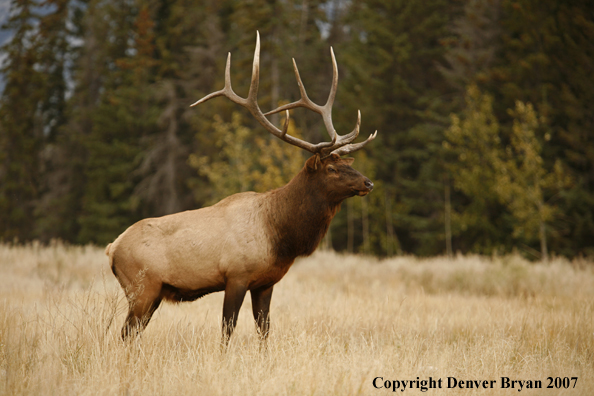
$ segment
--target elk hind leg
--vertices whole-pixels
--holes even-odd
[[[145,289],[142,294],[135,298],[129,298],[129,311],[121,331],[122,339],[125,341],[141,333],[145,329],[154,313],[159,306],[162,300],[162,296],[160,294],[160,288],[153,288],[148,290]]]

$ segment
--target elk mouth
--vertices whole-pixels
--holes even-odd
[[[373,190],[373,186],[369,187],[371,188],[360,189],[362,190],[356,189],[354,189],[353,192],[358,196],[364,196],[368,194]]]

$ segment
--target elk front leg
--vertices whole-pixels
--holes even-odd
[[[251,290],[252,306],[254,318],[258,327],[258,331],[261,338],[265,340],[268,336],[269,332],[270,320],[269,310],[273,288],[273,285],[268,287]]]
[[[236,325],[239,312],[248,288],[245,285],[236,283],[229,281],[226,286],[225,291],[223,310],[222,328],[223,336],[222,344],[227,345]]]

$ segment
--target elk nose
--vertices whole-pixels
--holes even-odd
[[[364,183],[365,185],[369,190],[369,191],[373,190],[374,184],[371,180],[367,179],[366,179]]]

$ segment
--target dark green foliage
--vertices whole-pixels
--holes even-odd
[[[341,47],[348,53],[345,66],[349,69],[348,81],[343,88],[350,109],[361,108],[365,127],[379,130],[379,144],[370,145],[371,158],[382,158],[378,163],[378,177],[385,182],[396,198],[399,210],[395,215],[396,231],[405,251],[421,254],[435,254],[443,251],[443,199],[441,143],[449,109],[443,95],[448,89],[444,79],[436,68],[436,64],[443,60],[444,48],[439,45],[439,39],[447,33],[448,12],[453,12],[443,0],[428,1],[354,1],[347,23],[350,27],[349,39]]]
[[[561,207],[562,217],[554,226],[557,237],[552,241],[552,251],[569,255],[594,253],[591,237],[594,233],[591,209],[586,209],[585,202],[592,202],[594,195],[594,113],[592,106],[594,99],[594,81],[592,77],[592,64],[594,57],[594,4],[587,1],[565,1],[557,0],[535,1],[528,0],[520,2],[503,1],[503,25],[502,43],[491,81],[486,86],[500,98],[500,112],[513,107],[515,99],[533,103],[548,120],[549,128],[541,132],[540,138],[550,140],[544,156],[549,168],[559,159],[567,166],[575,182],[574,187],[556,197],[548,197]]]
[[[421,1],[369,0],[140,1],[136,0],[13,0],[10,17],[2,28],[13,35],[0,49],[5,58],[1,71],[5,87],[0,98],[0,238],[26,240],[59,238],[74,242],[108,243],[136,220],[199,207],[210,201],[217,181],[190,166],[189,157],[218,164],[221,149],[213,135],[218,125],[230,123],[234,111],[253,135],[269,141],[246,141],[251,158],[263,158],[272,136],[235,104],[220,98],[192,109],[188,106],[198,98],[223,86],[226,52],[233,52],[231,75],[235,91],[244,96],[249,85],[256,29],[262,37],[261,79],[258,103],[264,111],[300,97],[290,58],[295,57],[310,98],[321,104],[326,100],[331,81],[330,45],[335,49],[340,77],[333,118],[340,135],[353,129],[358,108],[362,114],[362,137],[378,129],[378,139],[356,155],[355,166],[378,182],[371,196],[349,200],[332,225],[330,245],[337,249],[385,255],[405,253],[424,255],[444,254],[450,235],[454,252],[538,251],[538,237],[515,232],[524,213],[514,212],[491,192],[498,187],[493,178],[478,178],[480,186],[471,186],[459,153],[472,152],[475,140],[458,141],[454,151],[444,141],[454,119],[471,120],[476,111],[464,99],[469,86],[493,98],[491,115],[501,147],[513,147],[513,112],[517,101],[532,105],[539,118],[533,137],[534,147],[542,147],[540,173],[562,172],[567,182],[545,188],[538,202],[556,210],[546,221],[547,246],[552,254],[594,255],[594,80],[591,75],[594,56],[594,5],[588,1],[536,0]],[[313,142],[329,139],[318,114],[297,109],[291,113],[295,130]],[[253,164],[262,175],[272,176],[263,169],[270,161]],[[271,121],[280,125],[282,116],[272,116]]]
[[[12,3],[10,20],[2,27],[14,32],[12,38],[2,47],[1,52],[6,55],[6,60],[0,69],[6,84],[0,100],[0,225],[0,238],[25,240],[36,236],[35,221],[35,208],[41,196],[44,183],[43,178],[44,144],[52,139],[56,130],[63,121],[62,113],[64,105],[65,82],[62,73],[67,46],[60,34],[64,29],[64,6],[61,1],[47,2],[52,9],[44,15],[40,16],[39,4],[33,1],[21,1]]]

